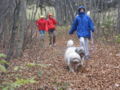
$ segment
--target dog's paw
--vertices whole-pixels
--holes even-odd
[[[73,73],[76,72],[72,69],[71,69],[68,71]]]

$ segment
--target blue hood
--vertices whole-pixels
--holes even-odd
[[[84,14],[85,12],[85,7],[84,6],[80,6],[78,9],[78,14],[80,14],[80,9],[84,9]]]

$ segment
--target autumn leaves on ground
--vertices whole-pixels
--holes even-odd
[[[90,48],[91,50],[91,57],[89,61],[85,71],[80,72],[76,73],[71,73],[67,71],[66,65],[64,61],[64,52],[66,48],[66,43],[68,39],[72,38],[65,33],[64,31],[64,35],[58,31],[59,35],[57,38],[57,46],[55,47],[48,47],[48,38],[46,38],[45,47],[41,48],[39,44],[39,38],[36,38],[36,39],[32,45],[31,45],[27,47],[29,48],[24,51],[23,57],[16,59],[10,61],[10,67],[8,68],[8,72],[0,76],[2,84],[5,85],[4,83],[14,83],[13,87],[18,87],[14,90],[120,90],[120,54],[119,45],[111,45],[95,42],[95,43],[94,47]],[[78,39],[74,36],[75,45],[78,47],[79,43]]]

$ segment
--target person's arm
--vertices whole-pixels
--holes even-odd
[[[91,32],[91,42],[93,47],[94,45],[94,38],[93,33],[95,29],[94,23],[93,22],[91,18],[89,16],[89,28]]]
[[[38,19],[35,23],[38,27]]]
[[[78,23],[78,19],[76,17],[72,25],[70,31],[69,29],[69,34],[73,34],[74,32],[75,31],[76,31]]]
[[[57,20],[53,18],[53,22],[56,26],[57,23]]]
[[[93,33],[95,29],[94,24],[91,18],[89,16],[89,28]]]
[[[36,20],[36,22],[35,22],[37,27],[39,27],[40,20]]]
[[[45,31],[48,31],[48,21],[46,19],[45,27]]]

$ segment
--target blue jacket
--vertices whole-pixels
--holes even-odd
[[[91,38],[91,31],[94,32],[94,24],[90,17],[85,13],[81,13],[79,12],[77,16],[76,16],[71,28],[69,31],[69,34],[72,34],[76,31],[78,38],[83,37],[87,38]],[[82,7],[85,11],[85,9],[82,5],[81,8],[80,6],[78,10],[80,10]]]

